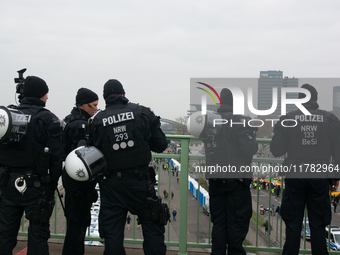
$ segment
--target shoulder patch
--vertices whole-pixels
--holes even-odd
[[[60,122],[60,121],[57,117],[53,117],[52,120],[54,124],[59,124]]]

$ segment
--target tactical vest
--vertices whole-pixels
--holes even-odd
[[[218,113],[223,117],[221,118],[228,120],[228,123],[222,125],[222,129],[218,132],[213,128],[210,128],[205,131],[207,138],[205,142],[206,158],[207,163],[228,165],[229,164],[235,166],[247,165],[251,163],[252,158],[246,158],[241,151],[238,146],[237,141],[237,137],[234,136],[235,132],[235,127],[230,127],[230,121],[232,118],[233,122],[239,122],[241,118],[247,118],[243,116],[234,115],[230,112],[222,112]]]
[[[288,159],[296,159],[309,161],[328,160],[331,156],[331,144],[329,134],[329,130],[328,128],[330,121],[331,114],[326,111],[321,110],[317,109],[311,110],[309,109],[311,115],[304,115],[299,111],[295,111],[287,114],[287,119],[291,119],[296,120],[296,122],[291,121],[287,121],[282,124],[289,125],[295,125],[297,121],[297,123],[296,127],[285,127],[285,132],[287,133],[288,141],[287,140],[288,148]]]
[[[37,123],[38,119],[40,119],[47,124],[48,120],[49,122],[50,115],[49,111],[45,108],[33,105],[30,105],[29,108],[19,106],[14,108],[28,115],[31,115],[30,121],[28,125],[27,132],[21,141],[8,144],[5,149],[0,150],[1,157],[0,159],[0,163],[6,166],[18,168],[27,168],[36,167],[39,159],[40,154],[44,147],[44,144],[38,142],[35,138],[35,133],[34,128]],[[40,135],[43,136],[43,134]]]
[[[73,115],[75,114],[71,114],[67,116],[66,116],[64,120],[66,124],[66,126],[63,132],[63,143],[64,151],[66,155],[76,148],[79,141],[83,139],[86,139],[86,131],[88,124],[88,118],[81,114]],[[72,135],[71,141],[67,141],[67,136],[70,131]],[[85,127],[81,126],[85,123]]]
[[[147,166],[151,159],[151,154],[149,145],[143,138],[141,130],[142,113],[143,107],[133,103],[129,103],[120,108],[108,107],[105,111],[99,112],[95,118],[95,128],[98,129],[96,134],[100,136],[100,138],[96,137],[95,142],[103,154],[108,165],[108,171],[114,172],[120,170],[136,168],[143,166]]]

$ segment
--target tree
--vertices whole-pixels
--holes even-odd
[[[175,121],[179,124],[174,124],[173,127],[173,131],[174,129],[177,135],[184,135],[189,134],[187,130],[187,126],[188,116],[183,116],[175,118]]]

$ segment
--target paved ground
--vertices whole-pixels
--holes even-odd
[[[284,222],[276,213],[275,216],[270,216],[271,225],[272,227],[271,236],[271,240],[273,244],[276,242],[278,247],[280,245],[280,241],[281,239],[281,243],[282,247],[283,247],[285,240],[285,224]],[[261,191],[259,195],[259,204],[262,203],[266,209],[269,207],[268,200],[269,202],[269,193],[266,189],[261,189]],[[300,244],[300,248],[303,249],[311,249],[311,244],[309,240],[306,240],[305,244],[302,238],[301,237]],[[256,201],[257,199],[256,190],[252,189],[251,192],[252,192],[253,202],[253,211],[256,212],[257,210],[257,205]],[[273,197],[272,195],[271,200],[271,204],[273,204],[275,209],[279,204],[281,207],[281,197]],[[266,213],[265,214],[261,216],[267,220],[268,220],[269,215],[270,214]],[[268,235],[265,235],[266,240],[268,240]],[[263,232],[263,228],[262,231],[260,232]],[[281,226],[282,223],[282,228]]]

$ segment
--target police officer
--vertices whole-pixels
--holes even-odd
[[[337,189],[338,185],[338,181],[333,182],[324,175],[322,179],[315,171],[311,172],[305,166],[315,167],[319,164],[329,167],[331,156],[337,165],[340,161],[340,127],[339,120],[332,114],[324,110],[320,110],[317,102],[318,94],[315,88],[309,84],[305,84],[301,86],[310,92],[311,96],[310,100],[302,105],[312,114],[310,115],[305,115],[299,110],[290,112],[285,115],[280,117],[280,121],[274,126],[274,135],[270,145],[270,149],[273,155],[277,157],[281,156],[287,153],[287,157],[283,164],[292,169],[301,169],[304,175],[297,175],[299,171],[286,175],[285,184],[285,189],[281,209],[281,216],[286,225],[286,240],[283,250],[283,254],[299,254],[300,238],[305,206],[307,205],[308,216],[311,230],[311,234],[312,254],[328,254],[325,239],[325,226],[329,224],[331,219],[331,212],[329,194],[329,187],[331,183],[332,189]],[[299,93],[299,98],[305,98],[304,93]]]
[[[97,114],[90,125],[90,144],[96,147],[103,153],[107,163],[107,171],[106,178],[100,182],[101,204],[99,218],[99,228],[100,236],[105,239],[105,250],[104,254],[126,254],[123,245],[125,221],[127,216],[128,211],[137,216],[141,221],[144,240],[143,247],[145,254],[153,255],[166,253],[166,247],[164,243],[164,234],[165,230],[164,225],[159,223],[157,219],[151,220],[147,217],[151,213],[145,209],[150,197],[149,185],[150,183],[149,176],[155,172],[150,173],[148,166],[151,159],[151,151],[160,152],[164,151],[167,147],[167,141],[165,136],[160,127],[160,121],[149,108],[136,104],[130,102],[125,96],[125,91],[121,83],[113,78],[105,83],[103,96],[106,102],[106,109]]]
[[[62,174],[63,184],[65,191],[65,213],[67,220],[67,231],[64,242],[63,255],[77,255],[84,254],[84,240],[87,226],[89,226],[91,221],[90,209],[93,202],[97,201],[98,195],[95,189],[97,181],[85,182],[73,180],[64,169]],[[66,125],[63,132],[63,144],[65,155],[65,157],[73,150],[78,147],[79,142],[81,141],[85,144],[88,123],[88,119],[97,111],[98,97],[96,93],[86,88],[80,88],[77,93],[76,98],[76,107],[73,108],[70,114],[65,117],[64,121]]]
[[[212,233],[212,254],[226,254],[226,245],[228,245],[228,254],[246,254],[242,244],[247,234],[252,213],[252,206],[250,190],[251,176],[243,175],[233,175],[233,173],[213,174],[211,173],[205,177],[209,178],[209,187],[211,220],[213,224]],[[241,166],[249,166],[252,160],[252,156],[257,152],[258,146],[256,139],[255,130],[247,125],[249,118],[238,115],[233,115],[233,99],[230,89],[223,88],[220,94],[222,104],[217,111],[221,117],[234,125],[224,124],[219,132],[216,132],[210,128],[203,132],[200,136],[204,142],[206,154],[206,166],[232,167],[239,170]]]
[[[53,210],[54,204],[54,194],[58,180],[61,174],[61,166],[63,154],[61,140],[61,133],[62,131],[59,119],[52,113],[48,110],[44,108],[48,97],[48,87],[45,81],[38,77],[32,76],[28,76],[25,81],[24,86],[24,97],[20,105],[14,108],[25,114],[28,121],[27,132],[21,141],[10,143],[1,147],[0,154],[1,154],[0,163],[8,172],[8,178],[2,187],[0,207],[0,244],[1,254],[6,255],[11,255],[17,243],[17,236],[23,212],[25,212],[25,217],[29,220],[28,235],[28,245],[27,254],[31,255],[44,254],[49,254],[48,244],[47,241],[50,236],[49,227],[49,220]]]

